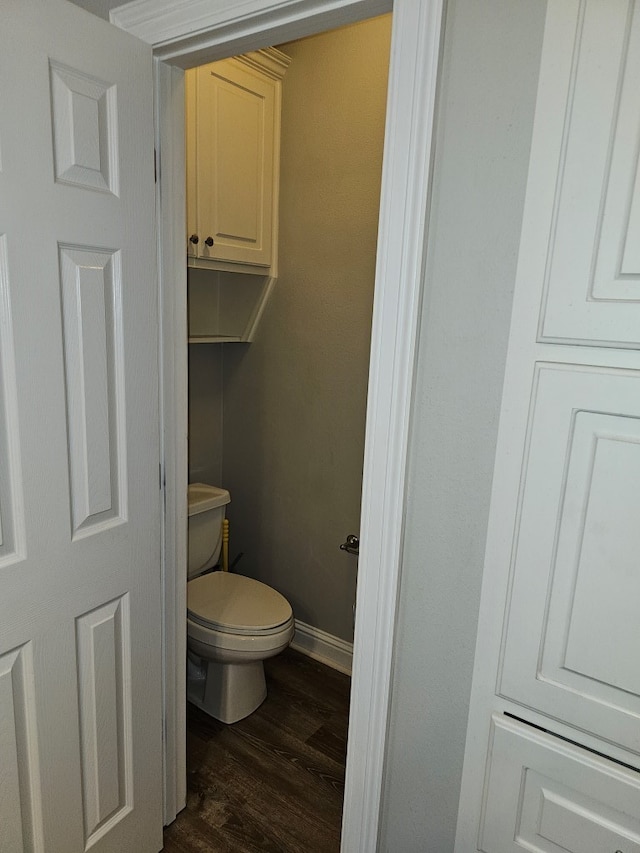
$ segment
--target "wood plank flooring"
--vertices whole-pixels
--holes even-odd
[[[187,746],[188,786],[187,807],[164,833],[164,853],[252,853],[259,850],[274,853],[335,853],[339,851],[345,764],[350,678],[290,649],[265,662],[268,696],[262,706],[246,719],[229,726],[219,723],[189,704],[187,714]]]

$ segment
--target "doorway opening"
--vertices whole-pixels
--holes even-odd
[[[364,465],[356,631],[341,849],[362,852],[376,848],[392,665],[392,647],[402,539],[409,420],[430,191],[430,173],[443,0],[394,0],[335,0],[313,4],[260,0],[242,11],[230,0],[203,13],[198,3],[185,3],[178,16],[161,0],[143,0],[111,13],[113,23],[153,45],[156,62],[156,139],[159,166],[158,181],[160,296],[162,311],[162,434],[165,484],[164,591],[165,822],[170,823],[185,802],[184,701],[186,647],[182,621],[186,605],[185,585],[187,460],[187,348],[181,337],[186,309],[186,272],[184,266],[184,68],[297,38],[394,10],[373,320]]]
[[[284,75],[280,127],[279,221],[269,269],[251,265],[254,240],[249,240],[248,264],[235,241],[225,258],[225,240],[245,211],[214,211],[225,223],[204,226],[211,204],[207,196],[228,179],[232,206],[235,171],[238,186],[246,185],[254,150],[244,139],[230,140],[228,131],[212,147],[206,135],[216,126],[207,109],[215,105],[219,122],[221,93],[203,87],[228,85],[229,61],[218,62],[187,74],[187,199],[190,264],[187,279],[189,322],[189,481],[224,487],[232,496],[226,513],[231,522],[230,561],[236,572],[275,587],[291,602],[297,623],[293,646],[343,672],[350,671],[357,560],[338,547],[348,532],[358,532],[381,174],[384,137],[391,16],[387,15],[278,46],[291,62]],[[300,745],[299,765],[325,762],[332,767],[309,780],[320,815],[322,798],[335,802],[325,813],[328,838],[339,839],[340,817],[334,806],[340,800],[344,759],[325,754],[328,741],[336,754],[346,745],[346,706],[313,699],[313,714],[296,684],[302,677],[334,685],[326,694],[344,693],[346,681],[292,655],[272,668],[276,708],[282,701],[280,675],[290,673],[292,706],[281,718],[279,753]],[[235,833],[239,802],[229,805],[225,786],[208,787],[189,765],[190,799],[196,798],[218,822],[227,809]],[[208,738],[208,750],[216,753],[217,744],[243,741],[242,725],[233,734],[189,712],[190,761],[202,768],[194,742]],[[293,780],[282,781],[275,770],[270,774],[276,799],[288,796]],[[230,342],[250,327],[252,343]],[[190,88],[196,79],[208,93],[196,95]],[[209,231],[215,236],[215,248],[205,244]],[[308,684],[307,698],[318,685]],[[261,219],[251,210],[250,223]],[[212,175],[212,158],[220,171]],[[290,828],[294,836],[299,817]]]

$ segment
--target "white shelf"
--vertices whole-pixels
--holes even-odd
[[[242,273],[188,268],[188,339],[190,343],[251,342],[275,282],[275,277],[250,275]]]
[[[221,335],[209,335],[205,336],[189,336],[188,341],[190,343],[214,343],[237,342],[242,342],[243,338],[241,336]]]

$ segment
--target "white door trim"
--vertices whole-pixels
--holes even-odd
[[[158,224],[159,307],[161,315],[160,353],[160,391],[162,475],[165,482],[162,564],[163,602],[164,806],[164,824],[171,823],[186,803],[186,752],[184,735],[186,720],[186,568],[187,544],[188,422],[187,272],[184,254],[185,229],[178,230],[178,222],[184,223],[186,200],[184,117],[184,72],[155,59],[154,75],[156,126],[156,164],[157,172],[156,197]],[[163,158],[168,168],[160,168]]]
[[[342,853],[372,853],[377,844],[392,666],[393,639],[403,533],[408,437],[419,313],[425,253],[437,76],[444,0],[395,0],[380,214],[367,411],[356,628],[342,844]],[[171,820],[184,803],[184,746],[182,742],[184,683],[182,615],[185,607],[184,585],[179,579],[186,576],[186,363],[184,231],[184,154],[177,127],[181,128],[183,104],[179,70],[159,61],[157,79],[159,182],[160,285],[163,316],[163,420],[166,490],[165,569],[165,657],[167,801],[164,818]],[[346,24],[390,10],[392,0],[218,0],[136,0],[112,11],[111,21],[152,44],[157,58],[183,68]]]

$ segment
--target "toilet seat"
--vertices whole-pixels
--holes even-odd
[[[259,659],[276,654],[288,646],[294,634],[294,622],[293,617],[281,627],[269,632],[255,632],[251,634],[239,634],[210,628],[200,624],[188,617],[187,622],[188,645],[199,656],[207,659],[233,656],[235,662],[250,661]]]
[[[226,634],[267,636],[280,633],[293,618],[290,603],[274,589],[256,580],[227,572],[216,571],[195,578],[187,583],[187,602],[188,620],[209,630]]]

